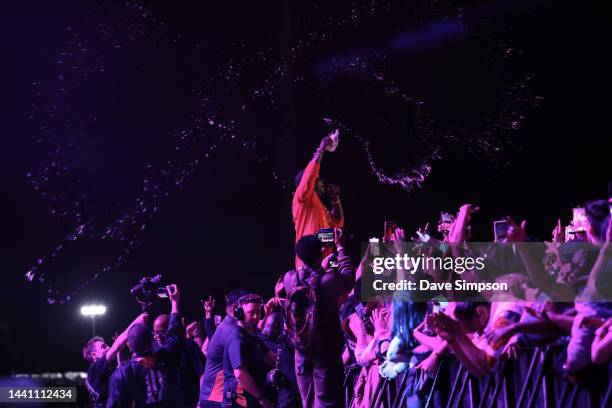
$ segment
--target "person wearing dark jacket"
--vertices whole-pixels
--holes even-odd
[[[179,309],[179,302],[180,294],[175,284],[167,287],[168,295],[172,305],[168,328],[164,346],[155,347],[152,332],[150,327],[144,324],[137,324],[131,327],[128,333],[127,343],[134,356],[131,360],[121,365],[111,376],[106,408],[138,408],[142,407],[171,408],[180,407],[182,403],[182,398],[179,391],[177,381],[177,371],[181,357],[184,340],[184,336]]]
[[[183,349],[177,369],[179,388],[182,396],[183,406],[193,408],[198,404],[199,398],[199,387],[201,376],[204,371],[205,358],[197,343],[192,338],[185,338]],[[153,335],[157,346],[164,346],[166,343],[166,335],[168,328],[170,316],[166,314],[162,314],[155,319],[153,327]]]
[[[339,301],[350,292],[354,285],[355,271],[345,251],[342,230],[335,228],[335,243],[338,256],[338,270],[326,271],[321,267],[323,247],[315,235],[305,235],[296,243],[296,254],[302,261],[304,266],[296,271],[288,271],[284,278],[284,285],[289,295],[300,284],[307,283],[316,290],[317,330],[314,337],[318,340],[313,349],[307,352],[295,349],[295,366],[297,381],[302,401],[304,407],[330,408],[343,406],[342,388],[337,385],[343,382],[342,350],[344,341],[339,318]]]

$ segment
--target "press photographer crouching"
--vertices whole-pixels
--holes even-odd
[[[179,407],[182,403],[177,382],[177,368],[180,360],[184,342],[184,336],[179,309],[180,294],[176,285],[168,285],[166,291],[171,303],[171,312],[164,345],[156,346],[153,337],[151,327],[143,323],[134,324],[129,328],[127,336],[127,344],[133,355],[132,359],[119,367],[112,375],[110,381],[107,408],[158,407]]]

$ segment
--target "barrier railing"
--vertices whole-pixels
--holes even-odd
[[[530,349],[521,352],[517,360],[507,360],[501,363],[493,374],[479,378],[474,376],[454,358],[450,356],[442,360],[433,379],[429,379],[424,384],[417,370],[413,368],[394,380],[381,379],[374,394],[372,408],[426,407],[445,407],[449,408],[462,407],[494,407],[498,408],[513,407],[523,408],[542,407],[612,407],[612,362],[606,365],[589,367],[574,377],[566,375],[562,367],[565,360],[565,347],[553,345]],[[347,407],[351,407],[352,395],[347,394]]]

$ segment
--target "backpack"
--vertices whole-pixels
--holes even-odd
[[[291,346],[295,349],[303,353],[311,353],[317,350],[318,346],[317,336],[318,330],[317,293],[322,274],[314,271],[307,279],[301,279],[298,271],[296,271],[296,285],[288,295],[285,310],[285,322],[287,337]]]

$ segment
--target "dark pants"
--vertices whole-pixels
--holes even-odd
[[[342,385],[344,377],[343,372],[343,367],[340,353],[327,353],[315,355],[304,355],[296,350],[295,355],[295,366],[298,385],[304,408],[343,408],[343,394]]]

